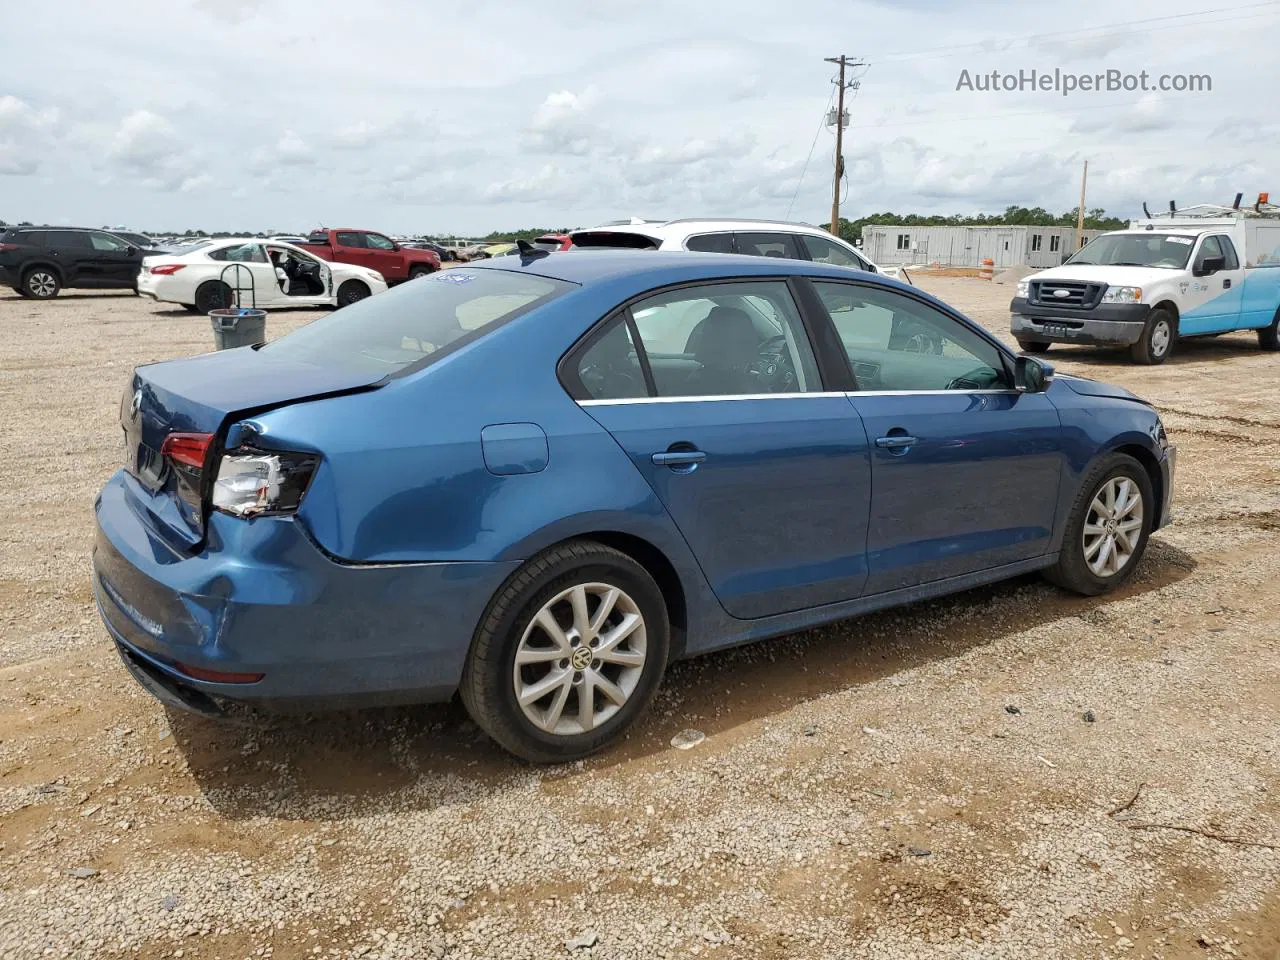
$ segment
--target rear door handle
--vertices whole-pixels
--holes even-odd
[[[875,444],[878,448],[894,450],[903,450],[909,448],[917,442],[917,438],[911,436],[901,435],[893,435],[875,439]]]
[[[681,450],[653,454],[651,458],[653,464],[661,466],[671,466],[694,465],[706,461],[706,453],[699,450]]]

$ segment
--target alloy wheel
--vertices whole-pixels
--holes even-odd
[[[1133,557],[1140,543],[1144,517],[1143,496],[1138,484],[1128,476],[1116,476],[1103,483],[1090,504],[1083,528],[1084,558],[1091,572],[1101,578],[1111,577],[1123,570]]]
[[[57,285],[56,278],[46,272],[37,272],[30,275],[28,279],[28,288],[32,295],[39,298],[45,298],[52,297],[56,291]]]
[[[535,613],[518,644],[513,665],[513,683],[517,702],[524,716],[541,731],[562,737],[590,732],[610,720],[627,702],[642,678],[646,657],[646,631],[644,618],[637,604],[628,593],[608,583],[590,582],[573,585],[552,597]]]

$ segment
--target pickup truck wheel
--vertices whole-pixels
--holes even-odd
[[[1021,351],[1028,353],[1038,354],[1047,352],[1051,346],[1050,342],[1024,339],[1019,338],[1017,341]]]
[[[1258,339],[1260,348],[1264,351],[1272,352],[1280,351],[1280,310],[1269,326],[1258,330]]]
[[[1177,321],[1166,309],[1156,309],[1151,311],[1141,337],[1130,349],[1132,361],[1144,365],[1157,365],[1163,363],[1171,353],[1177,334]]]
[[[1087,474],[1080,486],[1066,525],[1057,563],[1043,573],[1046,579],[1070,591],[1087,596],[1095,596],[1114,589],[1130,577],[1144,554],[1156,511],[1152,482],[1142,464],[1126,454],[1115,453],[1103,457]]]
[[[348,280],[341,284],[337,292],[337,303],[338,307],[348,306],[370,296],[371,292],[369,287],[359,280]]]
[[[408,280],[414,280],[428,275],[434,271],[428,265],[417,265],[410,269],[408,273]]]
[[[219,280],[212,280],[202,283],[196,290],[194,300],[195,311],[201,313],[208,313],[214,310],[229,308],[232,304],[232,290],[227,284]]]

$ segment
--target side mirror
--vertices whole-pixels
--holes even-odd
[[[1052,379],[1054,371],[1052,365],[1044,361],[1031,357],[1020,355],[1015,360],[1014,378],[1015,382],[1015,387],[1019,392],[1030,393],[1039,393],[1045,391]]]
[[[140,252],[138,248],[133,246],[129,246],[126,251],[127,256],[132,257],[137,256]]]
[[[1218,257],[1208,257],[1201,260],[1196,270],[1193,271],[1194,275],[1199,276],[1210,276],[1225,269],[1225,258],[1220,256]]]

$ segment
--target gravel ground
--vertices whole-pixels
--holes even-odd
[[[124,674],[94,613],[89,585],[93,495],[119,461],[118,400],[132,365],[208,349],[208,322],[130,296],[70,295],[39,305],[0,292],[0,383],[0,957],[32,957],[721,958],[1261,958],[1280,957],[1280,762],[1276,579],[1280,572],[1280,361],[1242,334],[1185,345],[1165,367],[1142,369],[1101,351],[1054,349],[1059,368],[1123,383],[1158,404],[1180,452],[1175,525],[1157,535],[1136,578],[1114,596],[1082,600],[1027,578],[675,666],[650,716],[617,751],[568,767],[535,770],[512,761],[480,735],[456,705],[274,719],[230,726],[165,712]],[[922,284],[1007,337],[1008,286],[938,277]],[[269,331],[278,335],[314,314],[272,313]],[[707,736],[687,752],[668,744],[685,727]]]

